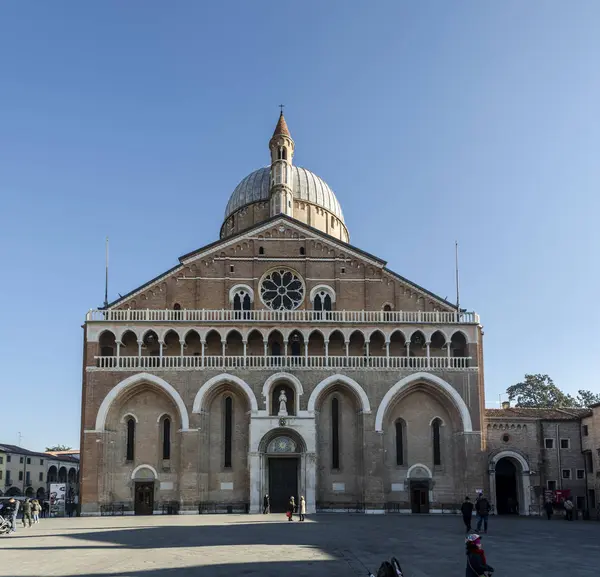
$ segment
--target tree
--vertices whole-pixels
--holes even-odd
[[[67,451],[72,449],[72,447],[64,445],[58,445],[50,447],[46,447],[46,452],[50,452]]]
[[[510,401],[517,400],[516,407],[544,408],[573,407],[576,401],[570,396],[565,394],[557,387],[549,376],[544,374],[526,374],[524,380],[507,388],[507,393]]]
[[[575,400],[576,406],[581,407],[589,407],[595,404],[600,403],[600,394],[596,394],[586,390],[579,390],[577,397]]]
[[[544,374],[526,374],[524,380],[507,388],[507,393],[510,401],[517,400],[516,407],[543,408],[584,408],[596,403],[600,403],[600,394],[596,394],[586,390],[579,390],[576,398],[563,392],[557,387],[549,376]]]

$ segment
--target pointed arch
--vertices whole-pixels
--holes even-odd
[[[238,377],[227,373],[223,373],[213,377],[204,383],[200,388],[194,399],[192,413],[201,413],[204,409],[204,403],[207,396],[211,389],[223,383],[229,383],[237,385],[245,393],[251,408],[252,412],[258,411],[258,404],[254,393],[250,386],[244,381]]]
[[[113,387],[105,397],[101,404],[96,417],[95,432],[104,432],[107,418],[109,410],[113,403],[122,392],[137,385],[146,383],[154,385],[168,395],[174,403],[178,410],[181,421],[181,430],[186,432],[189,428],[189,420],[188,413],[182,398],[174,387],[160,377],[147,373],[141,373],[131,376],[125,379]]]
[[[469,409],[463,399],[451,385],[439,377],[435,375],[423,372],[419,372],[408,376],[400,380],[388,390],[377,410],[375,422],[375,428],[376,432],[383,432],[383,419],[388,408],[396,396],[407,389],[414,384],[421,382],[436,387],[444,393],[453,403],[461,418],[463,426],[463,432],[468,433],[473,432],[472,426],[472,422]]]
[[[367,396],[364,390],[354,379],[342,374],[334,374],[324,379],[315,387],[310,396],[308,402],[307,410],[311,413],[315,411],[316,402],[319,396],[329,387],[337,383],[341,383],[347,385],[356,395],[361,406],[362,412],[367,414],[371,412],[370,404]]]

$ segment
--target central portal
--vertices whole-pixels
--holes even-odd
[[[271,512],[276,513],[281,513],[288,510],[288,504],[291,496],[294,496],[297,505],[299,500],[298,489],[298,457],[268,457],[268,464],[269,473],[268,478],[268,491],[270,498]]]

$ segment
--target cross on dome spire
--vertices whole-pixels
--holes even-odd
[[[279,119],[274,132],[273,136],[283,135],[287,136],[291,138],[291,137],[283,112],[283,107],[286,105],[279,105],[281,109]]]

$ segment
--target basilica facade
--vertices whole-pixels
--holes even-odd
[[[284,510],[291,495],[305,497],[308,513],[323,510],[433,512],[462,501],[464,495],[490,488],[489,456],[486,452],[482,329],[479,318],[388,269],[384,260],[352,245],[339,201],[327,183],[309,170],[293,165],[295,145],[282,113],[269,144],[270,166],[256,170],[242,180],[230,196],[218,241],[180,257],[177,265],[103,308],[89,311],[84,328],[81,504],[82,514],[96,514],[118,502],[126,510],[142,514],[160,510],[165,503],[176,503],[182,511],[260,511],[265,494],[270,494],[272,511]]]

